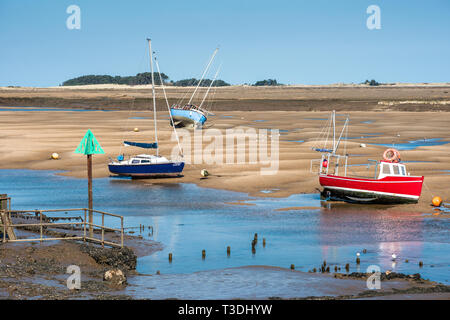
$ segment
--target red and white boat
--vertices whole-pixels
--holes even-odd
[[[323,188],[322,195],[326,199],[352,202],[367,203],[417,203],[421,194],[424,176],[412,176],[407,172],[405,164],[401,163],[400,154],[396,149],[388,149],[384,152],[382,161],[369,160],[375,162],[375,173],[374,178],[351,177],[347,175],[348,159],[348,155],[339,155],[335,153],[337,149],[344,130],[348,123],[347,119],[338,142],[333,141],[333,149],[317,149],[317,151],[326,152],[320,161],[319,174],[319,180],[320,184]],[[344,175],[339,175],[340,162],[344,162]],[[333,127],[335,124],[335,114],[333,111]]]

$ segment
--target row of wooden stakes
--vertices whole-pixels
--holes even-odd
[[[252,253],[255,254],[256,252],[256,247],[258,236],[256,232],[252,241]],[[173,258],[173,254],[171,253],[168,254],[168,259],[170,263],[172,262]],[[229,246],[227,246],[227,256],[230,256],[231,254],[231,247]],[[206,250],[203,249],[202,252],[202,259],[204,260],[206,257]],[[263,247],[267,246],[266,245],[266,240],[267,239],[263,238]]]

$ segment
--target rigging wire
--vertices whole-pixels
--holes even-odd
[[[156,53],[154,57],[154,58],[157,69],[159,76],[166,103],[168,110],[170,118],[171,124],[175,133],[176,138],[180,154],[181,154],[181,157],[183,157],[183,153],[182,149],[180,145],[178,134],[176,130],[176,127],[174,123],[172,115],[170,111],[170,107],[165,89],[164,83],[162,79],[160,71],[159,64],[157,60]]]
[[[133,97],[132,102],[131,108],[129,110],[126,122],[124,126],[123,125],[121,129],[122,133],[121,146],[120,145],[119,155],[122,154],[122,150],[124,145],[123,142],[127,131],[124,130],[128,127],[128,125],[130,118],[132,112],[134,107],[135,101],[135,97]]]

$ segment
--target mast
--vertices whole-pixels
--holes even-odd
[[[333,110],[332,114],[333,130],[333,154],[335,153],[336,149],[336,139],[335,141],[336,133],[336,123],[335,114],[335,110]]]
[[[195,95],[195,94],[204,78],[213,60],[219,49],[220,48],[216,48],[205,69],[198,84],[197,85],[188,103],[188,105],[190,105]]]
[[[218,70],[217,70],[211,83],[206,92],[202,101],[199,106],[199,108],[200,110],[202,106],[205,101],[208,94],[217,77],[221,67],[219,66]],[[208,110],[207,111],[209,114]]]
[[[336,146],[334,150],[333,151],[334,154],[338,148],[342,137],[345,129],[347,128],[345,127],[348,127],[349,118],[347,117],[346,119],[343,127],[338,140],[336,143]]]
[[[174,123],[173,118],[171,113],[169,104],[167,96],[165,89],[163,80],[161,74],[158,61],[157,60],[156,53],[154,58],[156,66],[163,91],[165,99],[169,114],[171,124],[175,133],[176,138],[179,150],[181,157],[183,157],[183,153],[180,143],[177,131],[176,132],[176,127]]]
[[[156,109],[156,101],[155,90],[154,79],[153,60],[153,54],[151,44],[151,39],[147,38],[148,43],[149,47],[150,63],[151,70],[152,90],[153,102],[154,120],[155,140],[156,144],[157,144],[156,153],[157,157],[159,154],[159,149],[157,133],[157,128]]]

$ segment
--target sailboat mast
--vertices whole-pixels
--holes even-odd
[[[196,92],[197,92],[198,89],[206,74],[209,69],[210,66],[213,60],[219,49],[220,48],[216,48],[205,69],[198,84],[197,85],[188,103],[189,106],[191,104]]]
[[[220,70],[220,67],[219,67],[215,74],[213,79],[204,96],[202,101],[199,106],[199,108],[200,110],[202,106],[206,99],[208,94],[216,79]]]
[[[348,117],[345,121],[344,125],[340,134],[338,141],[336,142],[336,146],[334,150],[334,154],[336,152],[339,147],[341,139],[342,139],[343,134],[345,130],[348,126],[349,119]]]
[[[156,99],[155,90],[154,79],[153,60],[153,54],[151,44],[151,39],[147,38],[148,43],[149,47],[150,61],[151,72],[152,88],[153,103],[154,119],[155,140],[155,141],[157,145],[156,152],[157,157],[159,154],[159,149],[157,133],[157,128],[156,109]]]
[[[335,153],[336,149],[336,139],[335,141],[336,135],[336,123],[335,114],[335,110],[333,110],[332,114],[333,130],[333,154]]]

